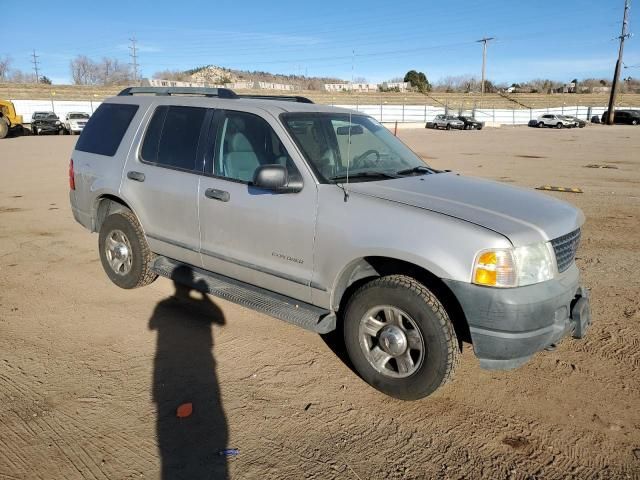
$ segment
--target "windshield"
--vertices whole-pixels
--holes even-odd
[[[69,115],[70,120],[71,119],[88,119],[89,117],[89,115],[85,113],[73,113]]]
[[[346,179],[347,171],[351,182],[366,181],[397,177],[406,174],[419,174],[430,173],[430,170],[422,160],[400,141],[386,128],[372,118],[362,115],[352,115],[340,113],[289,113],[282,116],[284,124],[313,168],[325,182],[340,183]]]

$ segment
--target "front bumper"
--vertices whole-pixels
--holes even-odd
[[[480,362],[482,368],[503,370],[515,368],[525,363],[537,352],[560,341],[564,337],[570,334],[575,338],[582,338],[591,322],[588,291],[579,285],[579,272],[574,263],[568,270],[555,279],[529,286],[503,289],[483,287],[464,282],[445,280],[461,305],[469,325],[474,351]]]

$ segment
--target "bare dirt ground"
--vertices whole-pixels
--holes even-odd
[[[582,207],[587,217],[578,261],[585,283],[592,291],[593,325],[585,341],[564,340],[554,352],[543,352],[519,370],[508,372],[481,371],[469,345],[465,346],[456,379],[431,397],[415,402],[396,401],[376,392],[357,377],[317,335],[214,298],[175,299],[173,283],[163,278],[143,290],[125,291],[110,284],[98,260],[97,239],[74,222],[68,207],[67,165],[75,137],[25,137],[0,140],[0,479],[118,479],[151,478],[311,479],[552,478],[601,479],[640,478],[640,190],[640,128],[592,126],[579,130],[501,129],[465,132],[420,130],[401,132],[402,137],[434,166],[530,187],[546,184],[582,187],[585,194],[549,193]],[[183,402],[194,402],[193,416],[176,419],[175,408]],[[225,459],[217,450],[238,447],[239,455]],[[584,168],[595,163],[618,168]]]

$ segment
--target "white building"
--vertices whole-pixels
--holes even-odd
[[[333,92],[349,91],[358,92],[378,92],[378,84],[366,83],[338,83],[336,84],[324,84],[324,88],[326,91]]]
[[[294,86],[289,84],[284,84],[268,82],[256,82],[258,86],[259,89],[279,90],[286,91],[292,91],[294,90]]]
[[[398,89],[401,92],[405,92],[409,90],[410,88],[410,83],[408,82],[383,82],[381,85],[382,88],[388,90]]]

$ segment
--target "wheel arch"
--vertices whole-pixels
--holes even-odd
[[[364,284],[376,278],[389,275],[400,274],[410,276],[430,289],[443,305],[453,324],[459,341],[471,342],[468,322],[460,304],[455,295],[439,277],[423,267],[404,260],[382,256],[367,256],[353,261],[342,271],[333,289],[331,304],[333,309],[338,312],[343,312],[350,297]],[[342,318],[339,313],[338,319]]]
[[[137,217],[135,212],[126,201],[116,195],[108,193],[104,193],[96,198],[94,205],[92,218],[93,218],[93,232],[99,232],[100,228],[106,217],[112,214],[127,210],[132,212]]]

